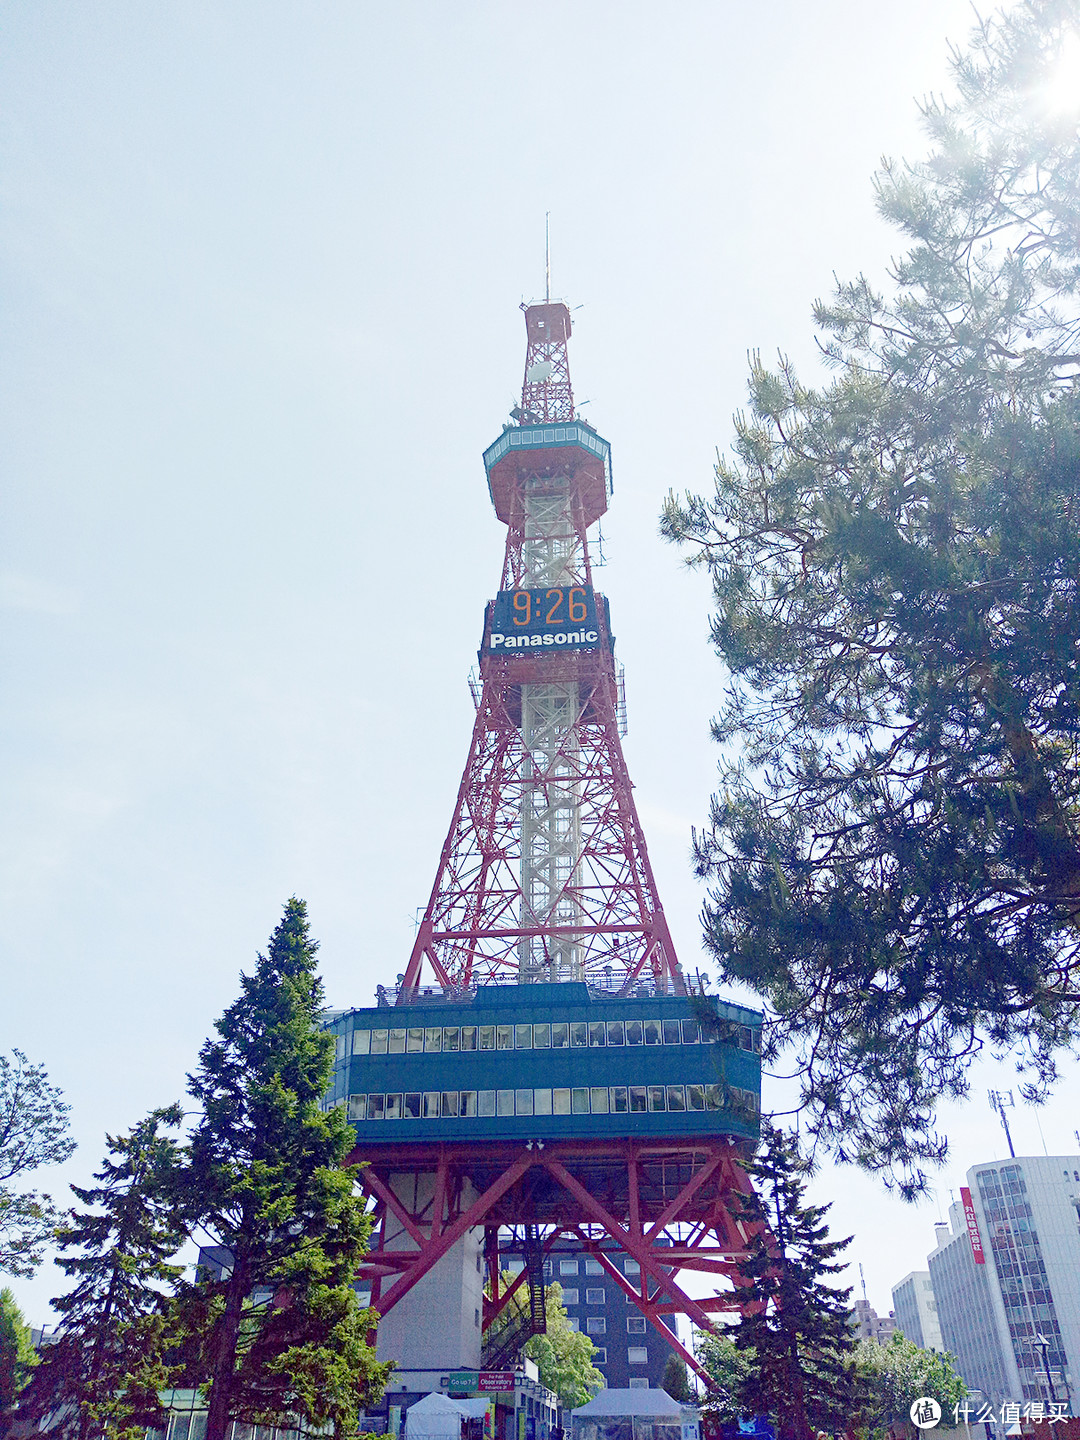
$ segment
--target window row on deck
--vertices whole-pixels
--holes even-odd
[[[376,1120],[416,1120],[531,1116],[675,1112],[738,1109],[751,1114],[758,1112],[758,1097],[755,1092],[721,1084],[694,1084],[410,1092],[355,1094],[348,1097],[348,1119],[353,1122]]]
[[[704,1033],[696,1019],[584,1021],[375,1029],[354,1028],[350,1045],[347,1035],[338,1035],[338,1060],[349,1054],[366,1055],[591,1047],[688,1044],[706,1043],[715,1037],[750,1052],[760,1052],[760,1029],[720,1020],[718,1034]]]

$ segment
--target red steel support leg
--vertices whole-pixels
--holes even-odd
[[[517,1159],[474,1203],[468,1210],[417,1253],[416,1262],[392,1287],[378,1308],[384,1316],[447,1252],[466,1231],[480,1224],[490,1209],[521,1177],[540,1158],[529,1152]]]
[[[631,1255],[662,1289],[684,1305],[685,1311],[702,1329],[711,1330],[711,1322],[706,1312],[682,1290],[671,1276],[665,1273],[657,1251],[629,1234],[614,1216],[581,1185],[554,1156],[543,1155],[540,1160],[549,1171],[608,1232],[617,1243]]]
[[[659,1318],[662,1313],[682,1313],[682,1306],[675,1305],[659,1307],[651,1303],[647,1296],[647,1281],[642,1270],[642,1293],[636,1292],[606,1254],[579,1229],[575,1227],[579,1238],[594,1258],[598,1260],[605,1271],[618,1285],[672,1348],[676,1350],[707,1386],[712,1387],[714,1383],[693,1353],[684,1346],[675,1334],[664,1325]],[[713,1329],[710,1321],[707,1328]]]

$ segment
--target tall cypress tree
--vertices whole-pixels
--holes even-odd
[[[352,1281],[370,1229],[353,1172],[342,1165],[355,1139],[342,1111],[319,1108],[333,1075],[333,1039],[318,1027],[323,998],[304,902],[292,898],[252,976],[241,976],[241,995],[216,1024],[217,1037],[206,1041],[188,1088],[203,1111],[190,1143],[185,1186],[189,1222],[209,1233],[233,1257],[224,1277],[182,1286],[170,1314],[190,1376],[208,1389],[209,1409],[206,1440],[222,1440],[231,1420],[319,1427],[331,1423],[337,1433],[354,1432],[361,1402],[382,1392],[389,1366],[378,1365],[365,1337],[373,1317],[358,1304]]]
[[[833,1289],[824,1280],[844,1267],[834,1261],[851,1240],[829,1240],[824,1218],[828,1208],[806,1204],[804,1194],[808,1168],[793,1138],[765,1122],[762,1153],[746,1168],[756,1181],[757,1194],[745,1202],[745,1218],[753,1224],[753,1235],[736,1294],[743,1309],[742,1319],[729,1333],[736,1347],[751,1360],[749,1371],[740,1381],[738,1399],[745,1412],[772,1416],[781,1440],[811,1440],[816,1431],[839,1433],[857,1425],[863,1404],[863,1385],[852,1365],[855,1346],[848,1290]]]
[[[61,1318],[61,1336],[45,1349],[19,1404],[20,1418],[35,1421],[63,1440],[86,1440],[92,1435],[141,1437],[147,1427],[159,1425],[165,1416],[157,1393],[168,1381],[159,1308],[165,1287],[183,1272],[169,1261],[184,1239],[173,1204],[173,1185],[180,1154],[176,1141],[162,1130],[182,1123],[179,1106],[153,1112],[126,1136],[107,1138],[109,1154],[95,1176],[97,1187],[71,1187],[87,1211],[71,1211],[69,1222],[56,1230],[60,1251],[77,1251],[56,1261],[76,1282],[70,1292],[52,1301]]]

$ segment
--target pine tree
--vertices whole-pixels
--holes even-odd
[[[693,1391],[690,1385],[686,1363],[681,1357],[673,1353],[668,1357],[661,1381],[661,1386],[672,1398],[681,1403],[689,1403],[693,1398]]]
[[[1052,85],[1080,24],[1076,0],[1026,0],[978,28],[953,61],[956,95],[922,109],[933,152],[919,164],[888,164],[877,178],[878,207],[906,244],[883,291],[860,276],[814,310],[833,380],[813,389],[789,366],[752,365],[749,414],[738,418],[734,455],[717,466],[715,494],[669,500],[663,525],[711,575],[716,606],[711,635],[732,679],[713,734],[729,748],[696,863],[711,883],[705,935],[726,979],[751,984],[769,1007],[774,1048],[791,1042],[802,1064],[804,1122],[843,1157],[878,1170],[901,1166],[908,1194],[926,1185],[920,1161],[939,1162],[946,1146],[934,1129],[937,1101],[966,1091],[970,1060],[988,1045],[1012,1052],[1040,1092],[1080,1032],[1080,232],[1080,97],[1074,82],[1057,106]]]
[[[183,1178],[189,1222],[205,1231],[233,1257],[224,1277],[181,1286],[169,1315],[190,1378],[208,1390],[207,1440],[222,1440],[230,1421],[293,1424],[310,1429],[332,1424],[337,1435],[355,1432],[360,1404],[381,1394],[390,1366],[377,1364],[365,1336],[376,1318],[358,1305],[353,1280],[370,1228],[352,1170],[342,1166],[355,1140],[342,1111],[320,1109],[333,1071],[334,1041],[318,1027],[323,995],[304,903],[292,898],[252,976],[241,976],[242,993],[216,1024],[217,1037],[206,1041],[188,1088],[201,1107]]]
[[[746,1199],[744,1218],[754,1230],[735,1295],[743,1311],[741,1320],[727,1332],[737,1349],[746,1355],[751,1365],[739,1383],[737,1401],[744,1414],[771,1416],[781,1440],[811,1440],[817,1430],[835,1434],[854,1428],[861,1415],[864,1387],[851,1366],[855,1348],[848,1290],[833,1289],[823,1279],[845,1268],[834,1261],[851,1240],[830,1241],[824,1219],[828,1207],[811,1206],[803,1200],[808,1168],[794,1139],[768,1123],[762,1122],[763,1149],[746,1170],[756,1180],[757,1194]]]
[[[60,1337],[46,1348],[20,1401],[20,1416],[37,1422],[60,1440],[84,1440],[107,1432],[114,1439],[141,1437],[147,1427],[161,1425],[164,1415],[157,1393],[167,1382],[159,1307],[167,1287],[181,1274],[181,1268],[168,1262],[185,1238],[176,1216],[173,1187],[180,1152],[175,1140],[162,1131],[182,1123],[182,1111],[175,1106],[153,1112],[126,1136],[107,1137],[108,1155],[95,1176],[97,1187],[70,1187],[88,1211],[71,1210],[68,1222],[56,1231],[60,1251],[76,1251],[55,1262],[77,1282],[68,1293],[52,1301],[61,1318]]]

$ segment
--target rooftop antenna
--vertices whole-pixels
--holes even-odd
[[[1035,1117],[1037,1126],[1041,1141],[1044,1151],[1044,1155],[1048,1156],[1049,1154],[1038,1112],[1036,1110]]]
[[[545,302],[550,303],[550,212],[545,212]]]
[[[1004,1129],[1011,1157],[1016,1158],[1006,1113],[1006,1108],[1013,1108],[1015,1104],[1012,1091],[1006,1092],[998,1092],[990,1090],[988,1095],[991,1108],[998,1114]]]
[[[868,1305],[868,1299],[862,1262],[859,1262],[859,1272],[863,1297],[865,1303]]]

